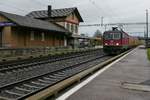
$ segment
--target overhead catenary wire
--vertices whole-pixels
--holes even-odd
[[[29,13],[29,11],[22,8],[19,8],[19,5],[18,7],[12,4],[15,4],[15,2],[11,1],[8,2],[3,3],[5,2],[0,2],[0,6],[7,7],[8,8],[12,8],[20,12],[24,12],[25,14],[28,13]],[[32,2],[36,2],[35,3],[40,5],[38,6],[44,6],[44,7],[48,5],[48,3],[45,3],[41,1],[37,0],[33,0]],[[11,2],[11,5],[10,3]]]
[[[19,11],[27,13],[29,11],[27,11],[23,9],[21,9],[15,6],[10,4],[2,3],[0,1],[0,6],[11,8],[15,9]]]
[[[38,0],[34,0],[32,1],[43,6],[47,6],[49,4],[46,4]],[[42,1],[43,1],[44,0],[42,0]]]

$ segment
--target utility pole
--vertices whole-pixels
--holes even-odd
[[[146,48],[148,45],[148,9],[146,9],[146,38],[145,36],[146,42]]]
[[[107,25],[105,23],[105,32],[107,29]]]
[[[104,17],[102,15],[101,20],[101,28],[103,25],[103,21]]]
[[[144,38],[146,38],[146,27],[144,25]]]

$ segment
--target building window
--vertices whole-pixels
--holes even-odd
[[[40,32],[36,32],[35,34],[34,32],[34,40],[42,41],[41,40],[41,33]]]
[[[64,22],[64,26],[67,30],[67,22]]]
[[[75,17],[75,14],[73,12],[72,14],[72,18],[74,21]]]
[[[30,40],[34,40],[34,31],[31,31],[30,36]]]
[[[71,32],[74,32],[74,26],[75,25],[71,24]]]
[[[71,23],[69,23],[69,30],[71,33]]]
[[[67,29],[70,30],[70,25],[71,24],[67,23]]]
[[[74,23],[73,27],[74,25],[73,32],[76,33],[76,25]]]
[[[41,33],[42,37],[41,41],[45,41],[45,34],[43,33]]]
[[[75,25],[75,33],[78,33],[78,25]]]

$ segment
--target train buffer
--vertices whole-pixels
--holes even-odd
[[[78,86],[76,86],[66,93],[58,98],[58,100],[61,100],[61,98],[65,98],[67,100],[150,100],[150,63],[147,58],[146,51],[146,49],[141,48],[137,48],[135,49],[123,57],[119,60],[112,64],[111,65],[110,67],[100,74],[87,84],[78,89],[75,88]],[[69,92],[72,92],[71,95],[66,95],[65,97],[65,94],[69,94]],[[85,79],[84,83],[86,81]],[[78,87],[80,85],[79,83]],[[72,91],[75,90],[74,92]]]

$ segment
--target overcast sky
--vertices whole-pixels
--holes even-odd
[[[53,9],[60,8],[77,7],[82,16],[84,20],[84,23],[81,24],[101,23],[101,18],[103,15],[104,19],[104,23],[108,23],[127,22],[145,22],[145,10],[148,9],[149,9],[150,12],[150,0],[0,0],[0,10],[12,13],[21,14],[19,15],[24,15],[32,11],[39,10],[47,9],[47,5],[52,5],[52,7]],[[91,35],[98,29],[102,31],[104,31],[104,27],[81,27],[80,30],[81,33],[86,33],[90,35]],[[126,27],[123,28],[127,31],[134,32],[143,32],[144,30],[144,26],[128,26]],[[108,29],[110,28],[108,27],[107,27]]]

